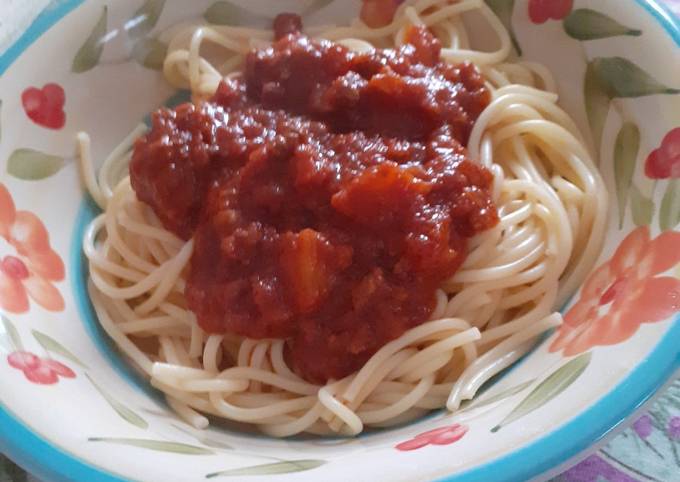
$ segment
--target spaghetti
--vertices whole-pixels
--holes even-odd
[[[481,0],[421,0],[402,4],[390,25],[375,30],[360,24],[314,31],[311,35],[337,42],[355,51],[402,45],[409,25],[425,25],[443,42],[442,58],[448,62],[472,61],[482,70],[493,98],[474,124],[467,147],[470,157],[494,172],[493,196],[500,218],[499,224],[471,239],[469,253],[461,268],[436,291],[437,302],[429,320],[384,345],[354,374],[320,385],[308,382],[293,372],[284,355],[286,339],[250,339],[232,335],[210,335],[202,331],[184,299],[187,268],[193,249],[193,240],[183,241],[164,228],[149,206],[138,200],[126,175],[133,142],[146,128],[138,126],[105,161],[96,177],[86,133],[78,134],[85,185],[104,212],[89,225],[82,244],[90,266],[88,290],[103,329],[165,396],[170,406],[188,422],[201,429],[209,425],[205,414],[255,425],[262,431],[278,438],[300,433],[357,435],[366,427],[384,427],[411,420],[442,406],[455,411],[463,400],[472,398],[483,383],[524,355],[542,333],[560,324],[561,316],[554,311],[582,281],[600,252],[607,212],[606,190],[576,125],[558,106],[554,80],[543,66],[527,62],[507,62],[511,47],[508,32]],[[248,50],[271,42],[271,32],[237,27],[197,26],[178,32],[171,40],[163,70],[168,82],[179,88],[189,88],[197,101],[213,95],[223,77],[238,76]],[[495,52],[472,51],[462,13],[478,12],[498,36],[500,46]]]

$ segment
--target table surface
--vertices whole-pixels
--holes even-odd
[[[629,427],[598,449],[593,449],[571,468],[550,481],[553,482],[680,482],[680,379],[673,382],[661,393],[656,397],[656,401],[644,412],[633,420]],[[0,0],[0,54],[18,38],[50,0]],[[0,454],[0,482],[39,482],[27,473]],[[680,0],[659,0],[667,5],[680,17]]]

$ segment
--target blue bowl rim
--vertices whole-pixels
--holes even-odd
[[[525,481],[544,473],[579,454],[605,437],[648,401],[680,368],[680,351],[675,340],[680,339],[680,316],[677,316],[666,334],[644,361],[639,364],[611,391],[586,410],[555,430],[516,451],[460,473],[440,478],[435,482],[471,482],[496,479],[502,473],[505,481]],[[54,445],[20,421],[7,407],[0,403],[0,451],[42,480],[58,482],[77,481],[100,482],[124,482],[129,480],[91,464]],[[84,0],[64,0],[44,10],[21,37],[0,57],[0,76],[4,73],[29,46],[62,18],[84,2]],[[680,48],[680,22],[670,10],[656,0],[633,0],[656,20]]]

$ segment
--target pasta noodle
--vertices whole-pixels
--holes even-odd
[[[431,319],[383,346],[358,372],[320,387],[302,379],[289,367],[284,356],[285,340],[253,340],[231,335],[204,334],[184,300],[185,276],[193,245],[165,230],[150,208],[136,199],[126,172],[133,140],[146,130],[137,126],[94,175],[88,134],[78,134],[85,185],[104,212],[91,222],[82,244],[90,265],[89,293],[103,328],[133,363],[149,377],[152,385],[165,393],[169,405],[187,422],[201,429],[209,426],[206,414],[255,425],[262,431],[278,438],[300,433],[356,435],[367,427],[384,427],[414,419],[440,406],[455,411],[463,400],[472,398],[483,383],[524,355],[542,333],[562,323],[556,311],[591,268],[601,248],[607,209],[606,190],[577,126],[557,104],[556,84],[547,68],[532,62],[509,62],[511,43],[508,33],[482,0],[421,0],[402,4],[390,25],[372,30],[358,21],[347,27],[310,30],[312,36],[334,40],[356,51],[401,45],[408,25],[426,25],[443,41],[442,58],[449,62],[472,61],[480,67],[492,92],[492,101],[476,121],[468,145],[469,155],[494,173],[493,195],[501,218],[498,225],[471,240],[469,253],[462,267],[437,291],[437,303]],[[163,68],[166,79],[177,88],[189,88],[196,100],[212,95],[223,77],[236,75],[249,49],[270,43],[272,32],[238,27],[196,26],[178,32],[170,44]],[[498,38],[498,48],[488,53],[472,49],[462,15],[478,12]]]

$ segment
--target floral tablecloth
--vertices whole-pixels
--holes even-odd
[[[644,482],[648,481],[669,482],[680,482],[680,379],[670,384],[643,413],[636,417],[630,426],[607,443],[592,452],[571,468],[554,478],[549,482]],[[0,0],[0,53],[17,39],[50,0]],[[0,482],[37,482],[36,479],[0,454]],[[680,16],[680,0],[661,0],[673,11]]]

